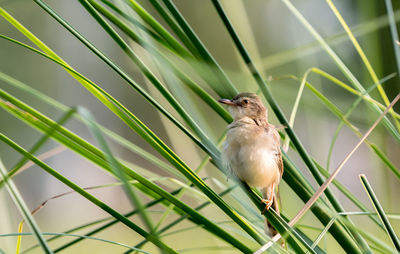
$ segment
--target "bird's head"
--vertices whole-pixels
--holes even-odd
[[[252,93],[241,93],[230,99],[219,99],[218,102],[228,105],[228,109],[234,120],[238,120],[247,117],[256,121],[261,120],[267,120],[267,110],[261,100],[256,94]]]

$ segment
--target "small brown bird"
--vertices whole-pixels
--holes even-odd
[[[240,93],[232,99],[220,99],[219,102],[228,105],[228,110],[234,119],[232,123],[228,125],[227,137],[222,152],[222,159],[230,170],[241,180],[254,187],[261,188],[263,198],[262,202],[266,204],[263,214],[272,206],[275,211],[279,213],[275,192],[275,188],[279,183],[283,173],[283,168],[282,157],[280,147],[280,136],[274,125],[268,123],[267,116],[268,118],[267,110],[258,96],[252,93]],[[266,232],[268,230],[270,235],[273,236],[278,232],[266,221]]]

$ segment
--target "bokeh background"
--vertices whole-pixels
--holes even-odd
[[[317,67],[347,83],[346,79],[332,60],[280,0],[222,0],[222,4],[264,78],[271,79],[270,88],[287,117],[290,115],[300,83],[283,77],[291,75],[301,78],[309,67]],[[117,98],[133,112],[170,146],[194,169],[199,163],[203,155],[193,144],[101,61],[32,1],[24,0],[3,1],[0,5],[40,38],[71,65]],[[121,122],[59,66],[37,55],[0,38],[0,71],[23,82],[68,106],[84,106],[92,112],[98,122],[152,153],[157,155],[145,142]],[[353,31],[380,79],[396,72],[397,68],[386,13],[384,1],[370,0],[334,0],[335,5]],[[174,0],[176,4],[200,38],[240,91],[257,91],[257,86],[242,61],[227,32],[210,1],[202,0],[198,1]],[[399,197],[400,185],[398,180],[364,144],[352,157],[337,178],[371,209],[373,209],[357,175],[366,174],[387,213],[396,213],[400,211]],[[328,42],[366,88],[373,84],[371,77],[337,19],[325,1],[313,0],[293,0],[293,4]],[[329,147],[339,121],[306,87],[301,100],[294,128],[306,148],[320,164],[326,166]],[[108,56],[119,65],[163,103],[161,96],[153,88],[148,87],[142,75],[126,56],[77,1],[65,0],[47,0],[48,4]],[[49,202],[35,217],[43,232],[61,232],[96,218],[104,218],[106,214],[79,196],[72,194]],[[31,167],[13,178],[31,210],[50,197],[68,191],[68,188],[36,166]],[[67,177],[83,187],[113,183],[114,179],[71,151],[64,151],[45,161]],[[39,133],[0,109],[0,131],[13,139],[24,147],[29,147],[39,138]],[[174,242],[177,249],[191,253],[206,253],[205,249],[194,249],[198,246],[219,245],[219,241],[205,231],[197,230],[177,233],[167,237],[167,242]],[[315,74],[311,74],[308,80],[345,112],[357,98],[329,81]],[[0,234],[15,232],[22,217],[3,187],[0,191]],[[336,142],[329,167],[332,172],[360,139],[349,128],[343,127]],[[400,147],[382,126],[378,127],[369,138],[383,150],[396,166],[400,167]],[[129,211],[130,205],[120,187],[109,187],[89,191],[119,211]],[[124,248],[94,241],[86,240],[63,253],[122,253]],[[0,87],[54,119],[61,117],[59,112],[0,80]],[[379,116],[362,102],[348,119],[364,133]],[[209,125],[202,126],[215,141],[227,125],[206,107],[193,98],[192,103],[197,106],[196,112],[212,119]],[[119,224],[96,236],[129,244],[137,243],[141,238]],[[283,210],[291,217],[304,205],[283,182],[280,189]],[[111,142],[112,151],[122,158],[142,167],[163,173],[140,157]],[[21,156],[0,142],[0,156],[7,169],[11,168]],[[29,44],[31,43],[5,20],[0,18],[0,33]],[[69,121],[67,127],[86,139],[95,143],[86,126],[77,121]],[[399,79],[398,75],[383,84],[390,99],[400,92]],[[0,248],[7,253],[15,251],[16,237],[0,237]],[[359,216],[353,218],[356,224],[373,231],[375,227],[370,220]],[[333,188],[347,211],[359,211],[343,195]],[[200,176],[224,178],[210,165]],[[56,142],[50,141],[37,153],[42,153],[57,146]],[[23,237],[23,247],[28,247],[35,243],[34,237]],[[301,169],[305,167],[296,153],[288,152]],[[210,208],[202,212],[216,218],[223,215]],[[331,238],[327,237],[325,243],[329,251],[337,247]],[[139,1],[152,14],[158,17],[147,1]],[[391,220],[396,231],[400,234],[400,223],[396,220]],[[195,205],[199,202],[190,196],[183,199]],[[153,209],[153,216],[158,217],[162,206]],[[301,222],[314,221],[313,216],[308,214]],[[177,226],[175,230],[191,226],[186,222]],[[272,112],[269,120],[275,124],[279,124]],[[386,234],[380,234],[381,241],[389,242]],[[303,170],[308,179],[316,186],[308,172]],[[371,94],[374,98],[381,98],[374,90]],[[231,253],[222,249],[219,253]],[[395,12],[398,21],[400,13]],[[33,253],[42,252],[38,248]]]

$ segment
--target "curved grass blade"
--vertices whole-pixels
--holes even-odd
[[[114,24],[133,40],[154,55],[156,60],[159,60],[168,65],[176,74],[181,81],[186,85],[228,122],[231,122],[232,118],[223,107],[188,76],[183,73],[183,72],[155,47],[154,47],[135,32],[131,28],[110,12],[95,1],[89,0],[93,7]],[[209,70],[209,66],[205,66],[206,64],[202,59],[196,60],[190,53],[178,55],[189,64],[214,91],[217,91],[220,86],[220,82],[214,77],[216,72]],[[161,34],[170,33],[165,29],[142,7],[136,2],[135,2],[130,5],[139,16],[152,27]],[[178,35],[181,28],[174,26],[175,22],[165,17],[170,17],[163,9],[159,9],[159,3],[156,1],[151,1],[162,17],[164,17],[167,23],[171,25],[173,31],[177,32]],[[185,45],[190,48],[192,52],[198,52],[193,47],[190,41],[186,41]],[[178,43],[173,37],[169,35],[170,41],[173,44]],[[111,5],[108,0],[101,0],[104,4]],[[124,13],[116,7],[114,5],[111,9],[118,9],[118,13]],[[185,41],[186,36],[179,38],[183,41]],[[130,3],[128,0],[122,2]],[[129,15],[125,14],[122,16],[125,17]]]
[[[198,52],[197,51],[195,47],[188,37],[182,30],[165,9],[161,5],[158,1],[159,0],[149,0],[149,1],[168,25],[171,29],[177,36],[182,42],[190,51],[191,53],[199,58]]]
[[[126,3],[140,16],[142,20],[146,23],[168,43],[176,52],[185,57],[191,57],[191,54],[165,29],[162,26],[162,25],[155,20],[140,4],[135,1],[125,0]],[[106,3],[107,2],[102,0],[102,2]]]
[[[222,210],[235,220],[251,235],[257,239],[262,242],[263,237],[260,235],[232,209],[228,207],[226,203],[220,198],[184,163],[180,160],[178,156],[174,153],[153,133],[138,119],[129,111],[121,105],[113,98],[92,82],[87,79],[83,76],[62,63],[59,63],[65,68],[81,79],[86,82],[85,84],[89,85],[88,89],[109,108],[143,138],[148,142],[184,175],[193,182],[203,191],[205,190],[206,194],[211,195],[211,199],[217,200],[217,205],[224,207]],[[1,35],[0,36],[35,51],[36,50],[28,46]],[[2,96],[4,96],[15,103],[22,104],[16,100],[11,98],[2,91],[1,92]],[[43,117],[36,112],[33,114],[43,120]],[[42,53],[37,50],[37,53],[50,58]],[[28,109],[25,105],[23,109]],[[129,118],[124,114],[128,114],[130,118]],[[122,107],[123,112],[119,111]],[[58,62],[57,60],[53,59],[53,61]],[[112,102],[108,101],[109,98]]]
[[[121,243],[101,238],[87,236],[85,235],[74,234],[62,233],[58,233],[45,232],[41,233],[44,235],[55,236],[62,236],[75,237],[79,239],[86,239],[98,241],[115,245],[124,247],[134,251],[136,251],[147,254],[151,254],[150,253],[145,251],[138,248],[132,247],[126,244]],[[4,234],[0,234],[0,237],[22,236],[29,236],[33,234],[28,232],[26,233],[16,233]]]
[[[285,174],[283,174],[283,178],[288,185],[294,190],[301,200],[305,203],[312,197],[315,192],[313,188],[309,182],[303,177],[301,172],[295,165],[287,156],[285,153],[282,153],[283,163],[284,161]],[[335,214],[322,199],[318,199],[314,205],[310,209],[317,219],[325,226]],[[349,249],[358,250],[358,246],[353,241],[348,241],[345,229],[341,223],[335,222],[329,230],[329,231],[339,244],[345,242],[353,246],[346,246],[341,245],[343,249]],[[262,253],[271,247],[273,243],[280,239],[280,235],[276,235],[270,242],[263,246],[258,250],[255,253],[259,254]],[[361,251],[356,251],[357,254]]]
[[[308,200],[306,204],[297,214],[291,221],[288,225],[292,225],[297,222],[314,203],[318,200],[319,196],[323,193],[324,189],[328,186],[337,175],[343,167],[344,165],[356,150],[365,140],[378,124],[383,118],[384,116],[389,110],[400,98],[400,94],[398,94],[386,109],[374,123],[371,127],[363,136],[353,149],[344,159],[336,169],[319,189],[314,193],[313,197],[309,200]]]
[[[91,236],[119,222],[118,220],[112,217],[106,217],[108,218],[99,219],[73,228],[63,232],[65,234],[69,234],[86,228],[92,226],[99,224],[103,222],[109,221],[109,222],[93,230],[88,233],[84,234],[84,236]],[[78,238],[59,247],[54,250],[54,254],[68,247],[85,239],[86,238]],[[148,203],[143,207],[147,209],[162,202],[165,201],[164,198],[159,198]],[[128,213],[122,215],[126,216],[124,217],[129,217],[134,215],[138,213],[137,208]],[[62,235],[57,235],[50,238],[46,241],[50,242],[62,237]],[[35,245],[25,250],[22,254],[27,253],[39,246]],[[176,195],[181,189],[177,190],[173,191],[172,190],[171,195]],[[102,186],[95,186],[91,188],[98,188],[107,187],[111,185]],[[56,196],[65,195],[71,193],[76,193],[73,191],[61,194]],[[47,201],[56,197],[53,197],[45,201]],[[116,186],[113,183],[112,186]],[[88,188],[83,188],[86,189]]]
[[[147,213],[143,207],[142,203],[135,193],[128,180],[119,163],[112,153],[97,124],[92,115],[89,111],[81,107],[77,109],[79,113],[85,121],[87,126],[99,144],[105,155],[106,159],[114,173],[117,177],[123,184],[124,190],[128,198],[131,202],[133,207],[137,207],[139,214],[147,228],[147,230],[157,238],[158,238],[157,233],[153,231],[153,226],[151,221]]]
[[[143,185],[155,193],[160,197],[163,197],[188,214],[199,224],[203,224],[205,229],[233,245],[245,253],[251,253],[251,250],[246,246],[228,233],[181,201],[177,199],[168,192],[154,184],[131,169],[123,165],[122,165],[124,172],[132,178],[138,180]],[[65,145],[74,151],[98,165],[109,172],[111,172],[108,163],[104,160],[104,156],[98,149],[64,128],[60,127],[56,133],[53,133],[52,138]],[[0,90],[0,96],[5,98],[25,111],[22,112],[15,107],[10,107],[5,103],[0,100],[0,106],[19,118],[41,131],[44,132],[51,126],[55,124],[54,122],[11,96]]]
[[[306,84],[309,89],[325,104],[326,104],[328,109],[329,109],[342,121],[347,125],[350,127],[350,128],[357,136],[361,137],[362,135],[360,131],[349,122],[344,114],[332,103],[314,87],[310,84],[307,82]],[[383,152],[381,152],[379,148],[368,140],[364,141],[378,156],[382,161],[396,176],[400,177],[400,171],[390,160]]]
[[[282,217],[277,214],[273,208],[270,208],[264,215],[268,220],[274,226],[278,232],[284,232],[283,236],[290,246],[298,253],[305,253],[303,250],[294,240],[298,240],[306,249],[312,253],[316,253],[307,242],[300,236],[296,230],[291,227]],[[243,181],[243,184],[247,190],[251,193],[250,197],[253,203],[258,207],[260,211],[264,211],[265,205],[261,202],[262,198],[255,192],[245,183]],[[279,224],[279,227],[276,227],[275,224]],[[270,216],[271,213],[274,216]],[[276,219],[279,222],[275,222]],[[280,229],[281,226],[284,229]],[[287,237],[290,235],[292,237]]]
[[[186,214],[181,214],[183,215],[179,218],[175,220],[174,220],[159,230],[158,232],[161,234],[169,230],[174,227],[178,224],[186,219],[189,219],[190,221],[190,217]],[[233,185],[219,194],[221,197],[229,193],[234,189],[238,186],[237,185]],[[208,201],[200,205],[194,209],[198,211],[206,207],[212,203]],[[140,248],[149,241],[145,240],[143,240],[143,241],[136,245],[135,246],[136,248]],[[274,250],[278,251],[280,247],[277,247],[275,244],[274,246]],[[130,252],[132,251],[128,251],[123,254],[131,253]]]
[[[184,84],[201,98],[208,105],[226,121],[231,123],[232,119],[228,112],[212,97],[201,87],[185,74],[171,61],[159,50],[153,46],[140,36],[131,29],[131,28],[110,12],[95,1],[89,0],[89,3],[100,13],[110,21],[128,36],[137,43],[150,53],[155,57],[155,59],[168,66],[168,69],[171,69]]]
[[[48,254],[53,253],[46,241],[43,237],[43,235],[34,219],[31,214],[26,204],[19,191],[14,183],[11,179],[7,179],[7,171],[4,166],[2,161],[0,157],[0,174],[5,181],[4,182],[6,188],[18,209],[19,209],[24,219],[28,224],[30,228],[35,236],[44,253]],[[18,254],[18,250],[17,253]]]
[[[103,126],[99,126],[102,132],[112,139],[118,144],[135,153],[147,160],[154,165],[155,165],[168,172],[178,178],[182,176],[176,173],[176,170],[166,163],[150,153],[114,132],[108,129]],[[33,96],[43,102],[47,104],[64,112],[69,112],[70,108],[39,91],[1,72],[0,73],[0,79],[13,86],[26,92],[31,96]],[[75,114],[72,116],[81,121],[85,121],[79,115]]]
[[[0,139],[5,143],[15,150],[28,158],[48,173],[84,197],[89,201],[97,206],[117,219],[128,227],[135,231],[153,243],[167,253],[178,253],[171,248],[155,237],[148,233],[140,227],[115,210],[110,207],[71,181],[69,180],[52,168],[38,159],[7,137],[0,132]]]
[[[189,131],[177,120],[167,111],[153,98],[141,87],[136,83],[124,72],[103,54],[98,50],[88,41],[82,36],[78,33],[70,26],[49,8],[43,1],[39,0],[34,0],[37,4],[45,10],[83,43],[115,71],[144,97],[158,110],[161,112],[190,138],[201,148],[207,151],[207,147],[201,142]],[[41,42],[32,34],[23,27],[21,29],[21,23],[17,28],[27,36],[34,37],[34,43],[40,47],[44,51],[51,56],[55,55],[53,51]],[[87,79],[82,83],[81,76],[79,80],[92,94],[93,90],[88,88],[91,82],[92,86],[94,83]],[[57,60],[61,60],[55,62],[67,64],[63,60],[56,55],[58,57],[53,57]],[[74,70],[69,69],[64,66],[69,72],[74,72]]]
[[[364,212],[368,213],[369,212],[370,212],[368,208],[354,195],[348,190],[345,186],[335,179],[332,182],[348,199],[352,201],[354,205],[355,205]],[[321,173],[327,178],[330,176],[330,173],[320,165],[316,162],[315,162]],[[384,229],[383,226],[374,216],[370,215],[369,216],[376,224],[378,226],[382,229]]]
[[[348,121],[347,117],[347,113],[343,114],[340,109],[336,106],[327,98],[313,86],[309,82],[305,82],[305,84],[310,91],[320,99],[332,113],[334,113],[341,121],[343,123],[350,127],[353,132],[361,138],[362,135],[358,128],[353,125]],[[370,147],[371,150],[375,152],[382,161],[392,172],[394,174],[400,179],[400,171],[381,150],[374,144],[368,140],[365,140],[366,144]],[[346,89],[351,92],[352,91],[347,85],[333,77],[327,73],[321,70],[316,68],[312,68],[313,72],[320,74],[324,77],[326,77],[335,83]],[[356,100],[368,98],[361,93],[355,91],[354,93],[360,97]],[[366,100],[370,103],[375,103],[383,107],[383,105],[373,100]],[[298,80],[298,78],[293,76],[289,77]],[[392,74],[386,77],[389,78],[394,76]],[[366,93],[370,92],[366,89]],[[373,86],[368,89],[373,89]],[[382,79],[383,82],[386,79]],[[330,156],[327,160],[329,161]]]
[[[318,41],[314,41],[292,49],[284,50],[263,58],[262,61],[262,66],[264,67],[264,71],[279,67],[288,63],[296,61],[298,59],[304,58],[309,55],[317,53],[323,49]],[[358,37],[364,36],[386,27],[391,23],[388,20],[389,15],[383,15],[378,17],[369,19],[369,20],[356,25],[350,28],[355,36]],[[333,46],[337,46],[342,43],[347,42],[349,38],[345,32],[339,32],[339,33],[325,37],[323,38],[329,45]],[[393,14],[394,24],[400,20],[400,11],[396,10]]]
[[[76,109],[72,108],[65,113],[63,117],[62,116],[58,122],[57,121],[57,125],[55,128],[51,129],[49,133],[47,133],[40,138],[32,147],[29,151],[29,153],[34,154],[50,137],[54,131],[56,131],[57,126],[63,125],[66,121],[70,119],[73,114],[74,114]],[[1,188],[5,181],[9,178],[13,177],[24,165],[28,160],[28,159],[24,157],[19,161],[16,164],[7,174],[5,178],[0,180],[0,188]]]
[[[155,230],[159,230],[158,229],[167,218],[169,214],[173,211],[174,207],[174,205],[172,204],[170,205],[169,205],[165,211],[161,216],[161,217],[157,223],[156,222]],[[201,161],[200,165],[196,168],[195,172],[198,173],[206,166],[210,159],[210,157],[209,156],[205,156],[205,158]],[[188,189],[183,188],[182,189],[176,196],[179,199],[181,199],[187,190]],[[188,181],[187,185],[189,183]],[[221,194],[220,196],[222,197]]]
[[[365,89],[348,68],[338,56],[326,42],[322,37],[311,25],[289,0],[282,0],[282,1],[294,15],[305,27],[311,34],[321,45],[328,54],[330,56],[341,71],[357,90],[362,93],[365,93]],[[393,125],[386,116],[383,120],[384,125],[396,140],[400,143],[400,135]],[[377,106],[372,103],[371,108],[379,114],[382,114],[382,110]],[[365,96],[370,97],[369,94]]]
[[[139,68],[144,74],[153,84],[168,101],[186,122],[195,132],[200,138],[203,146],[206,146],[206,151],[214,158],[216,158],[219,152],[211,141],[208,137],[180,104],[169,91],[165,88],[161,82],[151,71],[138,57],[136,54],[129,46],[115,31],[95,10],[90,4],[88,0],[78,0],[85,8],[96,20],[103,28],[116,42],[124,51],[128,56]]]
[[[329,147],[326,167],[329,172],[329,168],[334,146],[341,129],[344,125],[345,124],[343,120],[341,120],[336,129],[330,145]],[[343,118],[347,118],[351,115],[353,111],[358,105],[361,102],[362,98],[366,98],[363,96],[361,96],[355,100],[349,108],[343,115]],[[388,80],[396,76],[394,73],[387,76],[380,80],[380,82],[382,85]],[[374,84],[367,89],[366,92],[369,93],[374,89],[376,88],[376,84]],[[393,165],[389,160],[389,165]]]
[[[390,102],[383,88],[380,83],[378,78],[373,68],[368,59],[352,32],[348,26],[340,13],[335,6],[331,0],[327,0],[327,2],[330,7],[346,32],[350,40],[354,46],[356,50],[360,56],[370,75],[373,81],[377,86],[379,93],[385,104],[387,107],[390,103]],[[399,123],[395,117],[395,122],[398,130],[400,126]]]
[[[195,47],[197,51],[191,53],[198,53],[205,62],[207,64],[206,67],[208,66],[210,75],[216,75],[217,81],[216,79],[217,84],[208,84],[212,86],[219,96],[224,97],[232,98],[238,93],[237,90],[222,69],[197,36],[176,7],[171,1],[165,0],[164,3],[178,23],[183,31],[187,36]],[[138,6],[137,2],[133,0],[129,0],[132,6]]]
[[[359,176],[362,183],[373,205],[385,227],[386,231],[390,238],[397,251],[400,252],[400,241],[396,234],[387,217],[382,207],[369,182],[364,174],[363,174]]]
[[[101,1],[116,13],[132,24],[136,27],[145,32],[153,39],[162,45],[166,48],[175,53],[179,54],[180,52],[167,43],[166,40],[161,37],[151,29],[148,27],[144,25],[136,19],[130,15],[128,15],[115,5],[111,2],[107,0],[101,0]],[[191,53],[187,52],[188,56],[189,55]]]

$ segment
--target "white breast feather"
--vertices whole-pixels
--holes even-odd
[[[246,182],[250,185],[255,187],[262,188],[270,186],[274,180],[277,184],[280,178],[279,175],[279,170],[277,170],[276,156],[274,151],[271,146],[271,141],[267,135],[258,135],[258,137],[254,137],[254,135],[248,135],[248,129],[240,128],[231,130],[228,134],[227,139],[222,152],[222,158],[228,166],[238,178]],[[249,137],[253,137],[253,139],[249,141]]]

